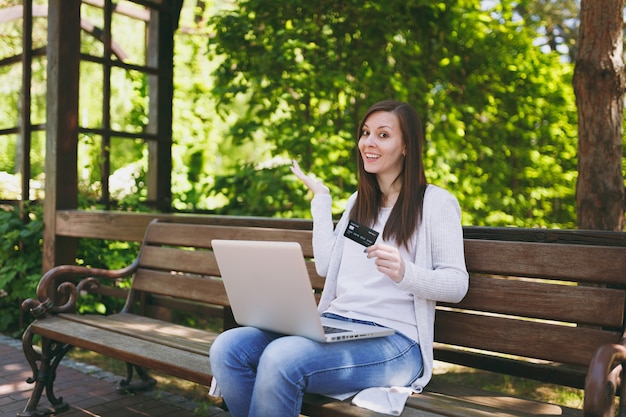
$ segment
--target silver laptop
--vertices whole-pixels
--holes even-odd
[[[334,342],[364,338],[378,337],[393,334],[394,330],[387,328],[320,317],[302,251],[301,246],[295,242],[281,242],[234,240],[222,240],[214,239],[212,245],[235,319],[239,325],[251,326],[288,335],[298,335],[322,342]]]

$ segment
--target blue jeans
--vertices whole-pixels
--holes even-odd
[[[408,386],[421,375],[423,369],[422,358],[419,346],[416,342],[398,333],[387,337],[330,343],[322,343],[298,336],[287,336],[250,327],[241,327],[229,330],[219,335],[210,349],[210,361],[213,374],[217,380],[225,402],[233,417],[297,417],[300,412],[304,393],[333,394],[346,393],[377,386]]]

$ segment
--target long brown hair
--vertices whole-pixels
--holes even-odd
[[[383,238],[388,241],[393,239],[396,244],[408,247],[411,237],[422,220],[423,204],[424,196],[427,184],[422,156],[424,137],[422,124],[418,115],[414,108],[407,103],[391,100],[385,100],[377,103],[370,107],[361,120],[357,132],[357,144],[365,123],[370,115],[376,112],[389,112],[395,114],[398,120],[406,152],[402,171],[396,180],[401,180],[401,187],[397,201],[394,205],[383,231]],[[358,173],[359,177],[356,201],[350,213],[350,218],[364,225],[373,226],[376,221],[383,202],[383,197],[375,174],[365,172],[364,163],[361,153],[357,150]]]

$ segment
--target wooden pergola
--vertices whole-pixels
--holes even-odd
[[[90,59],[104,67],[103,120],[102,127],[93,132],[102,135],[104,153],[112,136],[134,138],[139,137],[147,142],[149,151],[148,184],[148,198],[159,212],[169,212],[171,200],[171,165],[174,32],[178,25],[178,20],[183,0],[136,0],[135,3],[145,6],[149,12],[146,28],[146,51],[147,57],[145,66],[129,65],[113,57],[111,23],[115,9],[111,0],[100,1],[104,11],[104,27],[102,31],[104,53],[101,59],[83,56],[80,51],[81,0],[50,0],[48,8],[48,73],[46,177],[44,216],[43,270],[62,263],[73,263],[75,256],[76,238],[63,235],[58,226],[59,210],[74,210],[78,207],[77,149],[79,132],[78,113],[79,64],[81,59]],[[140,135],[113,131],[110,125],[110,74],[113,66],[147,73],[149,78],[149,121],[147,131]],[[102,177],[103,198],[108,202],[108,178],[110,173],[105,164]],[[65,219],[73,218],[65,211]]]
[[[17,126],[0,131],[0,140],[3,135],[18,134],[20,153],[19,169],[22,175],[20,207],[29,197],[31,134],[45,129],[46,139],[43,259],[44,272],[55,265],[75,262],[77,237],[114,238],[120,237],[120,231],[102,225],[118,224],[123,239],[141,241],[141,234],[137,234],[154,215],[131,215],[129,220],[118,223],[111,219],[118,217],[112,212],[78,212],[78,143],[80,134],[98,135],[101,139],[101,155],[103,162],[101,172],[101,201],[106,207],[110,202],[109,187],[111,138],[142,139],[147,145],[149,156],[147,177],[148,203],[159,213],[171,212],[171,169],[174,34],[178,27],[178,22],[183,0],[133,0],[116,4],[111,0],[49,0],[47,7],[33,4],[33,0],[25,0],[22,5],[0,10],[0,22],[22,18],[23,30],[23,51],[20,55],[1,60],[0,66],[22,64],[21,107]],[[148,79],[149,108],[147,128],[142,133],[117,131],[112,127],[110,110],[111,94],[111,72],[113,68],[144,73]],[[85,61],[101,66],[103,75],[102,122],[98,128],[80,126],[79,118],[80,61]],[[112,22],[116,12],[145,22],[145,65],[125,63],[114,40]],[[47,61],[46,119],[44,124],[32,125],[31,110],[32,65],[34,56],[45,56]],[[47,18],[47,44],[44,48],[32,49],[33,17]],[[104,52],[100,57],[81,52],[81,32],[94,36],[102,42]],[[104,27],[98,27],[80,16],[83,5],[102,8]]]

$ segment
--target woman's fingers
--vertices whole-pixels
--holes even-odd
[[[329,194],[329,189],[321,181],[316,179],[311,176],[305,174],[301,169],[297,161],[293,160],[292,166],[290,168],[293,173],[298,178],[315,194]]]
[[[379,243],[367,248],[367,258],[375,258],[375,263],[379,271],[390,277],[394,282],[400,282],[404,275],[404,262],[397,248],[389,245]]]

